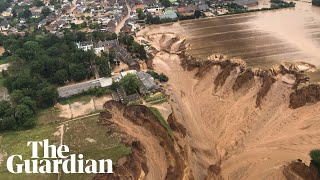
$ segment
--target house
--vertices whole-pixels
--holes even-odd
[[[97,79],[84,82],[66,86],[58,88],[58,93],[60,98],[65,98],[81,93],[93,88],[104,87],[108,87],[112,85],[112,78],[101,78]]]
[[[151,91],[155,91],[160,89],[160,86],[155,83],[154,79],[150,74],[140,71],[141,72],[137,72],[137,76],[140,82],[139,85],[140,83],[139,88],[139,90],[141,94],[146,94]]]
[[[136,5],[132,7],[132,11],[137,12],[137,9],[141,9],[144,10],[145,6],[146,5],[140,4],[138,5]]]
[[[254,5],[258,4],[258,1],[257,0],[236,0],[232,1],[232,2],[242,6],[245,5],[253,5],[256,4]]]
[[[76,44],[78,48],[79,49],[83,49],[81,50],[87,51],[93,49],[93,42],[91,41],[83,41],[85,42],[80,42],[76,43]]]
[[[129,67],[134,68],[138,67],[139,65],[135,60],[134,61],[132,57],[125,49],[118,45],[114,45],[116,46],[113,46],[113,48],[117,54],[119,58],[120,57],[121,58],[123,62],[129,65]]]
[[[92,50],[97,54],[101,53],[103,51],[109,50],[109,49],[113,47],[113,46],[118,44],[118,41],[116,40],[111,40],[107,41],[100,41],[97,43],[91,42],[93,41],[88,41],[80,42],[76,43],[78,49],[81,49],[85,51]]]
[[[198,7],[199,10],[203,12],[210,10],[209,9],[209,8],[208,4],[199,4]]]
[[[2,19],[4,20],[1,20],[0,25],[0,30],[3,31],[7,31],[10,27],[9,23],[6,19]]]
[[[159,16],[160,19],[177,19],[178,17],[176,13],[171,13],[169,14],[164,14]]]

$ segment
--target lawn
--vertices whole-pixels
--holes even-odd
[[[84,104],[88,103],[93,97],[89,95],[81,95],[77,96],[73,96],[66,99],[60,101],[59,103],[64,105],[67,104],[71,104],[75,102],[80,102]]]
[[[4,90],[4,85],[3,84],[5,79],[3,77],[1,72],[0,75],[0,92],[3,88]]]
[[[60,117],[59,118],[60,110],[58,108],[54,107],[50,107],[50,108],[39,110],[39,112],[37,112],[37,115],[38,125],[46,125],[56,123],[62,122],[63,121],[68,119]]]
[[[76,121],[72,121],[66,124],[63,144],[68,145],[71,153],[82,154],[84,155],[84,159],[93,159],[97,160],[104,159],[112,159],[114,164],[120,157],[131,154],[131,148],[126,146],[120,142],[120,138],[118,135],[110,133],[107,126],[103,126],[97,125],[98,117],[100,116],[94,116],[86,118]],[[61,180],[82,179],[91,179],[95,174],[61,174]]]
[[[103,126],[97,125],[99,115],[68,122],[65,123],[64,128],[63,144],[69,146],[70,154],[83,154],[85,159],[93,159],[97,160],[104,159],[112,159],[114,164],[120,158],[131,153],[131,147],[127,147],[121,143],[120,135],[110,132],[107,126]],[[53,124],[51,125],[41,126],[31,130],[15,132],[16,133],[6,133],[0,134],[0,158],[3,154],[3,160],[0,165],[0,179],[11,180],[17,180],[21,179],[26,180],[56,180],[58,175],[56,174],[12,174],[6,170],[6,161],[9,155],[22,155],[23,159],[30,159],[32,150],[31,147],[26,146],[28,141],[40,141],[45,139],[49,139],[50,144],[59,145],[60,143],[60,130],[58,125]],[[95,174],[65,174],[61,173],[60,178],[62,180],[71,180],[75,179],[79,180],[84,179],[91,179]],[[43,150],[40,148],[38,153],[40,157],[43,155]],[[41,112],[45,114],[48,112]]]
[[[13,133],[3,134],[1,136],[0,153],[4,156],[0,166],[0,173],[1,179],[11,180],[20,179],[28,180],[39,179],[57,179],[57,175],[53,174],[49,175],[37,174],[12,174],[6,170],[6,162],[7,158],[11,155],[22,155],[23,159],[30,159],[32,150],[31,151],[31,146],[27,147],[27,141],[41,141],[45,139],[49,139],[49,143],[52,144],[58,145],[60,141],[60,136],[55,136],[54,133],[58,131],[57,126],[46,126],[48,127],[37,128],[32,130]],[[43,153],[43,149],[39,148],[38,152],[41,158]]]

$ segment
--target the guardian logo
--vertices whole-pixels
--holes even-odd
[[[14,155],[10,156],[7,160],[7,168],[9,172],[14,173],[59,173],[59,169],[61,169],[63,173],[113,173],[112,164],[112,160],[108,159],[104,160],[91,160],[93,159],[84,160],[83,154],[69,154],[69,147],[65,145],[62,145],[58,147],[54,145],[49,145],[48,139],[41,141],[31,141],[27,142],[27,147],[31,146],[32,150],[32,154],[31,159],[23,160],[22,155]],[[43,157],[39,157],[38,150],[41,146],[43,149]]]

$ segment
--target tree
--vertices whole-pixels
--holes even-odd
[[[51,12],[51,11],[48,7],[44,7],[41,12],[41,14],[42,14],[44,18],[48,16]]]
[[[18,106],[17,104],[15,116],[17,119],[18,125],[20,126],[24,126],[24,125],[28,119],[33,117],[34,115],[33,111],[26,105],[24,104],[19,104]]]
[[[170,0],[161,0],[159,1],[163,6],[168,7],[172,6],[171,5],[171,4]]]
[[[33,4],[38,7],[39,7],[46,5],[42,2],[44,1],[38,0],[34,0]]]
[[[36,55],[40,52],[41,49],[38,43],[33,41],[27,41],[25,44],[24,42],[23,49],[18,53],[20,57],[28,61],[30,61],[34,59],[35,59]]]
[[[20,104],[24,104],[28,106],[33,112],[34,113],[35,113],[37,108],[36,107],[36,101],[31,99],[30,97],[26,96],[22,98],[19,102]]]
[[[32,12],[28,9],[25,9],[20,15],[19,13],[20,17],[27,19],[31,17],[32,16]]]
[[[202,14],[200,10],[195,10],[194,15],[195,18],[197,18],[201,17]]]
[[[312,0],[312,5],[319,6],[320,6],[320,0]]]
[[[58,97],[58,93],[56,89],[55,88],[51,86],[48,86],[38,91],[37,92],[38,103],[40,107],[46,108],[52,106],[56,101]]]
[[[166,82],[170,79],[164,74],[162,72],[159,76],[159,81],[162,82]]]
[[[53,81],[58,84],[61,85],[63,85],[67,80],[68,82],[69,77],[68,72],[66,69],[60,69],[62,70],[58,70],[55,74],[54,76],[54,80]]]
[[[11,93],[11,97],[12,101],[16,104],[19,104],[20,100],[25,97],[25,96],[22,90],[15,90]]]
[[[10,102],[6,101],[0,101],[0,118],[4,116],[5,116],[6,112],[11,108]]]
[[[320,168],[320,149],[315,149],[311,151],[310,151],[309,155],[315,165],[319,168]]]
[[[16,124],[16,120],[14,116],[7,116],[9,117],[0,118],[0,130],[8,130],[15,129],[17,125]]]
[[[138,80],[135,74],[131,74],[129,73],[120,80],[120,84],[124,89],[124,90],[128,96],[129,95],[136,93],[138,88]]]
[[[86,79],[87,72],[83,65],[79,64],[71,64],[69,67],[69,71],[72,79],[75,81],[80,81]]]
[[[138,14],[138,18],[141,20],[145,19],[146,17],[146,16],[142,9],[140,8],[139,8],[136,10]]]

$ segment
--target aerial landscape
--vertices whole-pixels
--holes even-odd
[[[51,179],[66,180],[70,179],[119,180],[129,179],[136,180],[255,180],[259,179],[274,180],[320,180],[320,0],[98,0],[0,0],[0,179],[6,180]],[[101,162],[106,164],[112,162],[111,166],[101,166]]]

